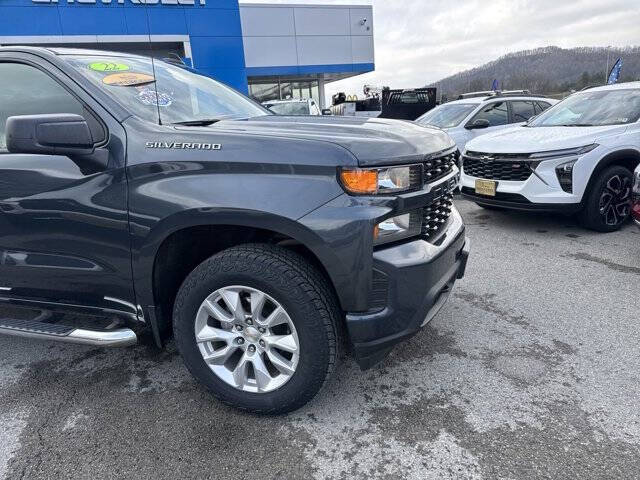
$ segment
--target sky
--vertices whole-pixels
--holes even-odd
[[[339,91],[362,96],[362,86],[366,84],[396,88],[413,88],[426,85],[447,76],[482,64],[514,51],[553,45],[565,48],[581,46],[615,46],[640,45],[640,0],[366,0],[250,0],[250,3],[347,4],[374,5],[373,19],[376,71],[329,84],[326,88],[327,98]]]

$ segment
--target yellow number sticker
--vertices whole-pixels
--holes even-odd
[[[129,70],[129,66],[125,64],[117,63],[99,62],[95,62],[88,65],[88,68],[95,71],[104,72],[126,71]]]

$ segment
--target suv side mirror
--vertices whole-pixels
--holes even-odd
[[[332,115],[332,113],[331,109],[322,109],[322,115]]]
[[[88,124],[82,116],[74,114],[45,114],[37,115],[12,116],[7,119],[5,132],[8,151],[12,153],[20,153],[54,155],[91,155],[94,151],[94,141]]]
[[[484,119],[478,119],[468,124],[464,127],[469,130],[476,129],[482,129],[487,128],[490,126],[490,122],[488,120]]]

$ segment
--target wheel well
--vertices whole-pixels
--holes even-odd
[[[598,164],[597,173],[599,173],[606,168],[616,165],[622,166],[633,172],[636,167],[640,164],[640,153],[639,151],[628,149],[630,150],[624,150],[613,152],[604,157]]]
[[[610,153],[601,159],[590,178],[583,198],[583,202],[585,197],[591,190],[592,185],[593,185],[602,171],[609,167],[617,165],[622,166],[633,172],[640,163],[640,152],[632,149],[627,149]]]
[[[312,251],[298,241],[286,235],[264,229],[227,225],[202,225],[187,228],[174,232],[163,241],[155,256],[153,272],[153,291],[156,308],[158,326],[162,336],[167,336],[171,331],[171,323],[173,307],[177,292],[186,277],[196,266],[217,253],[233,246],[248,243],[266,243],[280,246],[296,252],[312,263],[325,278],[334,295],[338,298],[330,278],[324,266]]]

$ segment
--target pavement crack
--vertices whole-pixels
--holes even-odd
[[[580,252],[580,253],[562,255],[566,257],[572,258],[578,260],[583,260],[600,264],[605,266],[612,270],[619,272],[640,275],[640,268],[621,264],[585,253]]]
[[[474,307],[478,308],[486,312],[491,313],[508,322],[525,328],[530,327],[530,324],[525,319],[524,315],[515,315],[497,305],[493,300],[497,296],[493,294],[478,295],[464,290],[454,294],[454,296],[465,301]]]

